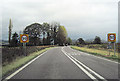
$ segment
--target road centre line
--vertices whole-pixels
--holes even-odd
[[[77,59],[72,56],[69,56],[72,58],[77,62],[87,69],[88,70],[94,74],[101,79],[105,80],[102,76],[98,74],[94,71],[92,70],[81,62],[77,60]]]
[[[69,56],[67,54],[63,49],[62,47],[62,52],[75,64],[86,74],[93,80],[95,81],[99,81],[97,79],[86,70],[75,61]]]
[[[81,62],[77,60],[77,59],[70,55],[68,56],[72,58],[72,59],[80,64],[89,71],[91,72],[99,78],[104,81],[108,81],[107,80],[97,73],[91,69]],[[70,54],[66,52],[65,52],[62,47],[62,51],[66,54]]]
[[[47,51],[43,53],[38,56],[29,62],[19,69],[10,75],[6,78],[5,77],[6,80],[10,79],[14,76],[25,68],[33,62],[46,53]]]

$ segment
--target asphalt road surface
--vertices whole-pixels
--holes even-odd
[[[118,63],[111,61],[107,60],[103,58],[91,55],[86,53],[71,49],[69,46],[65,46],[63,47],[59,47],[51,49],[41,55],[35,59],[34,60],[15,72],[6,78],[7,79],[88,79],[92,81],[108,81],[108,79],[118,79]]]

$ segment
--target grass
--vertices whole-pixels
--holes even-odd
[[[110,56],[108,50],[101,50],[92,48],[82,47],[75,46],[71,46],[71,48],[84,52],[89,53],[94,55],[101,56],[106,58],[115,60],[116,61],[120,61],[120,59],[118,53],[117,51],[115,56],[114,57],[114,52],[110,52]]]
[[[46,48],[40,51],[36,52],[33,53],[28,56],[24,57],[18,57],[14,62],[10,62],[12,63],[6,65],[2,67],[2,76],[4,76],[8,74],[8,73],[13,71],[18,68],[22,66],[28,62],[42,53],[46,51],[52,47],[48,47],[50,48]]]

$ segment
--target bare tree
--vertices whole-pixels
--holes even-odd
[[[60,28],[60,24],[61,23],[57,22],[54,21],[50,23],[51,30],[52,38],[54,42],[54,46],[55,45],[58,43],[57,38],[57,34],[59,26]]]

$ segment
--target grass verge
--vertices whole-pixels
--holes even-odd
[[[17,57],[17,59],[15,59],[15,61],[8,64],[2,67],[2,76],[4,76],[8,74],[8,73],[13,71],[18,68],[24,65],[25,64],[39,55],[44,52],[51,48],[54,48],[52,47],[48,47],[50,48],[46,48],[40,51],[32,53],[28,56],[24,57]]]
[[[84,47],[72,46],[71,47],[71,48],[77,50],[88,53],[99,56],[103,57],[116,61],[120,62],[120,59],[118,54],[117,52],[115,56],[114,57],[114,52],[111,52],[109,56],[109,52],[105,50],[92,49]]]

